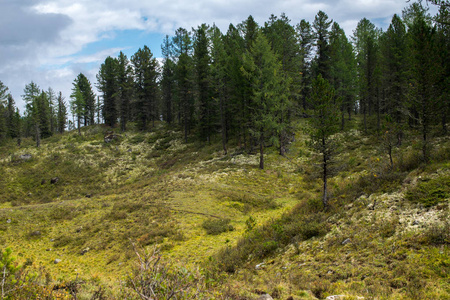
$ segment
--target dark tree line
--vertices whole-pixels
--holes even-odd
[[[233,143],[244,151],[260,153],[260,167],[264,167],[264,148],[275,145],[283,156],[293,135],[292,120],[300,117],[317,118],[325,112],[320,94],[332,98],[327,103],[332,104],[339,117],[333,117],[341,131],[354,114],[362,114],[362,129],[366,134],[388,131],[396,140],[396,145],[401,145],[405,129],[412,128],[419,130],[422,140],[422,155],[425,162],[429,159],[429,141],[432,128],[440,127],[445,134],[450,111],[449,96],[449,7],[447,1],[430,1],[439,5],[439,13],[432,18],[420,2],[409,5],[401,15],[394,15],[387,31],[382,31],[366,18],[361,19],[349,40],[342,28],[322,11],[318,12],[312,23],[302,20],[294,25],[284,13],[279,17],[273,15],[261,26],[250,16],[238,25],[230,24],[226,32],[222,32],[215,26],[204,24],[190,30],[178,28],[172,37],[166,36],[162,45],[162,60],[160,64],[146,45],[129,58],[121,52],[117,58],[107,57],[97,73],[97,86],[101,96],[96,98],[89,80],[81,73],[74,81],[70,104],[73,120],[68,123],[70,128],[85,126],[100,122],[126,130],[128,122],[133,122],[139,130],[148,130],[161,120],[182,128],[185,142],[195,138],[208,144],[214,138],[221,139],[225,154],[229,144]],[[0,137],[34,136],[38,144],[40,139],[66,129],[66,106],[61,94],[57,97],[52,90],[43,91],[33,82],[26,86],[23,97],[27,104],[25,115],[21,118],[14,107],[14,101],[2,84],[0,91]],[[318,128],[321,123],[312,122],[311,126]],[[327,93],[316,89],[330,89]],[[21,126],[11,125],[15,122]]]

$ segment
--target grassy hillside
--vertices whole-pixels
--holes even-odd
[[[359,297],[385,299],[448,299],[450,295],[450,233],[449,212],[450,182],[450,140],[447,135],[433,139],[433,160],[428,166],[421,163],[418,143],[413,132],[407,134],[403,146],[394,150],[394,170],[389,169],[389,160],[378,138],[365,136],[355,129],[349,129],[338,137],[341,145],[336,152],[333,177],[330,181],[330,207],[324,211],[320,203],[321,184],[316,157],[306,146],[300,123],[296,137],[286,157],[280,157],[275,149],[268,150],[265,170],[258,170],[258,157],[233,147],[224,157],[219,141],[206,145],[196,142],[184,144],[180,130],[160,124],[150,132],[113,133],[100,126],[84,128],[81,136],[71,132],[44,140],[38,150],[29,139],[20,147],[11,143],[0,148],[0,225],[0,249],[11,248],[19,263],[30,265],[28,270],[41,270],[36,282],[69,295],[76,285],[77,299],[91,299],[137,297],[132,290],[124,287],[123,281],[136,267],[137,256],[133,244],[151,250],[157,244],[166,263],[192,271],[191,285],[195,282],[204,298],[231,299],[257,299],[262,292],[279,299],[322,299],[330,295],[346,295],[348,300]],[[104,137],[113,134],[114,140],[106,144]]]

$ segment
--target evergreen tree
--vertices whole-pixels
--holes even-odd
[[[134,105],[135,106],[136,118],[138,122],[138,127],[142,130],[146,129],[149,121],[152,121],[154,127],[154,122],[158,117],[157,103],[158,95],[158,90],[157,79],[158,75],[157,68],[157,62],[148,46],[144,46],[141,50],[141,48],[130,58],[134,68],[135,88],[135,93],[136,95]]]
[[[49,101],[49,99],[46,92],[42,90],[40,94],[36,99],[36,106],[35,108],[37,111],[39,122],[40,130],[40,134],[42,138],[46,138],[51,136],[52,135],[51,126],[51,107]]]
[[[80,73],[75,80],[74,84],[78,86],[83,98],[84,108],[78,108],[78,110],[82,110],[82,115],[81,117],[85,126],[91,125],[95,124],[95,95],[92,89],[91,83],[84,74]]]
[[[8,87],[6,87],[0,80],[0,141],[6,138],[8,135],[9,128],[7,126],[7,111],[6,107],[7,105],[8,91]]]
[[[260,161],[259,168],[264,169],[264,153],[265,141],[267,140],[275,144],[279,142],[278,140],[280,125],[277,118],[281,109],[280,104],[285,102],[289,95],[288,88],[289,83],[283,75],[282,66],[275,55],[272,51],[266,37],[261,33],[259,33],[250,51],[247,51],[245,55],[242,69],[243,73],[251,84],[251,107],[253,108],[251,112],[251,128],[250,132],[252,136],[258,143],[260,155]]]
[[[334,152],[335,144],[333,140],[333,135],[339,131],[340,116],[339,115],[339,101],[336,101],[334,90],[326,80],[319,74],[313,82],[310,100],[312,103],[313,111],[313,115],[308,119],[309,123],[308,133],[310,138],[310,147],[321,155],[321,165],[323,184],[323,191],[322,202],[325,208],[328,204],[327,185],[328,178],[330,175],[330,165],[332,156]]]
[[[71,109],[72,115],[76,117],[77,123],[78,134],[81,135],[81,121],[85,115],[86,104],[85,102],[84,95],[80,88],[77,78],[74,82],[73,85],[71,97],[70,107]]]
[[[195,76],[196,96],[199,110],[198,113],[198,122],[200,139],[204,141],[210,142],[211,136],[215,131],[216,119],[216,105],[214,102],[211,94],[210,69],[211,60],[209,52],[210,45],[209,44],[209,39],[207,33],[209,29],[206,24],[203,24],[194,31],[194,44],[193,42],[194,56],[193,54]]]
[[[245,91],[246,87],[244,83],[246,79],[244,77],[241,71],[242,63],[242,55],[245,51],[244,44],[244,40],[236,27],[230,24],[227,33],[224,37],[224,46],[226,54],[225,67],[226,92],[229,99],[228,112],[230,113],[225,116],[227,131],[229,130],[238,136],[238,145],[241,149],[245,143],[245,130],[248,126],[247,110],[248,110],[245,100]]]
[[[333,21],[328,19],[327,14],[322,11],[319,11],[315,18],[312,26],[314,30],[315,45],[317,49],[316,60],[316,64],[317,64],[315,72],[316,75],[321,74],[323,78],[328,79],[330,75],[329,71],[330,65],[329,58],[329,28]]]
[[[173,47],[171,41],[167,35],[166,36],[161,47],[164,60],[162,70],[162,77],[160,82],[162,95],[162,108],[163,118],[166,122],[170,124],[174,121],[175,109],[174,100],[174,91],[175,87],[174,83],[175,79],[175,64],[172,58],[173,51]]]
[[[27,133],[31,133],[31,126],[33,129],[34,135],[37,147],[40,147],[41,132],[40,125],[40,119],[39,114],[38,103],[37,99],[40,93],[40,90],[37,84],[32,81],[31,83],[26,85],[24,89],[24,95],[22,96],[26,104],[26,109],[27,129]]]
[[[348,112],[349,120],[355,104],[355,87],[356,67],[356,63],[353,51],[353,47],[346,37],[345,33],[336,22],[334,22],[330,33],[330,81],[335,91],[337,97],[341,98],[341,129],[344,130],[345,120],[344,114]]]
[[[358,24],[355,30],[352,38],[357,54],[356,58],[357,60],[358,92],[359,96],[359,108],[362,112],[364,117],[363,121],[364,131],[367,131],[367,115],[372,113],[376,95],[376,73],[377,51],[377,31],[374,24],[364,17]]]
[[[6,125],[7,131],[8,129],[7,135],[12,138],[18,138],[20,135],[20,131],[18,127],[18,122],[21,120],[17,120],[15,102],[11,94],[8,94],[7,98],[6,113]]]
[[[301,59],[300,72],[301,78],[299,82],[300,96],[300,102],[303,108],[303,111],[306,111],[307,107],[307,100],[311,86],[311,62],[312,48],[314,37],[311,24],[303,19],[302,19],[296,27],[297,36],[300,49],[299,59]]]
[[[437,36],[435,28],[433,28],[425,10],[418,3],[414,3],[410,8],[411,15],[409,21],[408,42],[410,53],[410,58],[409,62],[411,70],[410,92],[411,106],[411,115],[417,125],[418,123],[422,138],[422,158],[425,163],[428,163],[430,159],[430,144],[429,142],[431,127],[438,115],[439,104],[439,96],[438,81],[443,71],[437,52],[437,47],[436,40]]]
[[[402,20],[398,15],[394,15],[386,33],[382,35],[380,45],[383,62],[383,84],[386,95],[386,101],[384,111],[392,117],[392,121],[396,123],[398,144],[401,144],[403,132],[401,128],[407,114],[408,72],[408,66],[407,62],[408,54],[406,35],[406,28]]]
[[[103,102],[102,113],[104,120],[105,124],[112,127],[116,125],[119,114],[117,104],[117,61],[111,57],[107,57],[104,63],[100,67],[99,73],[97,75],[98,88],[102,93]]]
[[[210,30],[211,42],[211,87],[213,100],[214,99],[219,102],[220,122],[220,128],[222,140],[222,145],[225,156],[227,153],[228,131],[230,120],[230,115],[229,94],[227,90],[227,87],[230,81],[229,76],[227,76],[227,61],[228,57],[225,48],[223,36],[218,27],[214,26]]]
[[[126,55],[121,51],[117,59],[117,74],[118,94],[117,98],[119,102],[119,111],[121,130],[125,132],[127,123],[130,118],[130,106],[133,95],[134,88],[133,69]]]
[[[285,103],[280,103],[280,108],[278,118],[280,133],[279,139],[280,149],[280,155],[284,155],[286,150],[286,146],[290,138],[293,134],[290,125],[290,121],[292,114],[293,103],[298,103],[301,87],[299,84],[301,81],[301,76],[300,71],[302,62],[299,54],[300,50],[297,41],[295,29],[290,25],[290,21],[285,14],[282,14],[280,18],[278,18],[272,15],[269,21],[265,23],[264,31],[265,35],[271,44],[273,52],[278,56],[282,64],[283,77],[290,82],[288,87],[289,97],[287,98]]]
[[[439,109],[441,112],[441,123],[443,134],[448,134],[447,122],[449,121],[450,109],[450,4],[446,5],[441,5],[436,19],[437,25],[437,48],[436,52],[438,53],[440,61],[442,65],[442,73],[439,79],[439,84],[438,82],[440,96],[439,103]]]
[[[63,133],[65,130],[66,125],[67,121],[67,107],[61,92],[60,91],[57,100],[57,129],[59,133]]]
[[[53,134],[56,130],[56,116],[55,107],[57,106],[56,101],[56,95],[52,88],[50,86],[46,92],[50,110],[50,129]]]
[[[179,103],[179,120],[182,119],[184,130],[184,138],[186,143],[193,122],[194,110],[192,80],[192,57],[191,59],[192,45],[191,35],[185,28],[178,28],[172,41],[174,46],[174,55],[176,59],[176,71],[175,73],[177,85],[177,95]]]

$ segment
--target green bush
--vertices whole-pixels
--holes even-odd
[[[207,234],[213,235],[217,235],[226,232],[235,230],[233,226],[228,223],[230,223],[230,219],[208,219],[203,222],[202,227],[206,230]]]
[[[425,207],[430,207],[444,201],[450,197],[450,176],[444,176],[433,179],[427,181],[423,181],[419,183],[415,187],[411,189],[407,192],[405,197],[410,201],[421,204]]]

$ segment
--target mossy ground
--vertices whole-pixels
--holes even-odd
[[[118,294],[120,282],[133,266],[135,255],[132,243],[136,242],[145,247],[159,245],[166,258],[181,265],[194,268],[199,266],[214,274],[209,285],[210,293],[218,298],[251,299],[258,297],[255,291],[266,291],[276,298],[313,299],[335,294],[393,299],[444,298],[450,295],[449,277],[450,273],[448,223],[449,138],[445,137],[435,138],[432,164],[421,165],[413,133],[394,153],[394,171],[388,171],[387,157],[376,138],[361,135],[354,119],[345,134],[340,134],[330,186],[330,208],[324,212],[320,205],[321,182],[314,155],[306,146],[300,123],[298,133],[286,157],[280,157],[275,149],[267,149],[265,170],[258,170],[258,157],[233,148],[224,157],[219,141],[207,145],[196,142],[183,144],[181,131],[159,123],[150,133],[134,132],[118,133],[119,139],[107,144],[102,140],[108,129],[98,126],[84,128],[81,136],[71,132],[44,140],[40,149],[35,149],[31,140],[25,140],[21,147],[11,144],[1,147],[0,156],[0,198],[0,248],[11,247],[20,260],[30,259],[36,267],[41,266],[48,270],[54,282],[64,282],[79,277],[99,282],[108,287],[111,297]],[[220,258],[224,248],[239,252],[235,273],[219,276],[214,259]],[[202,225],[206,220],[228,219],[233,229],[217,234],[208,234]],[[245,239],[258,236],[253,247],[243,247]],[[22,154],[31,154],[33,158],[26,162],[18,157]],[[426,194],[429,185],[440,192]],[[60,180],[54,184],[49,181],[56,177]],[[265,263],[256,271],[255,265]],[[427,201],[415,201],[416,196]]]

